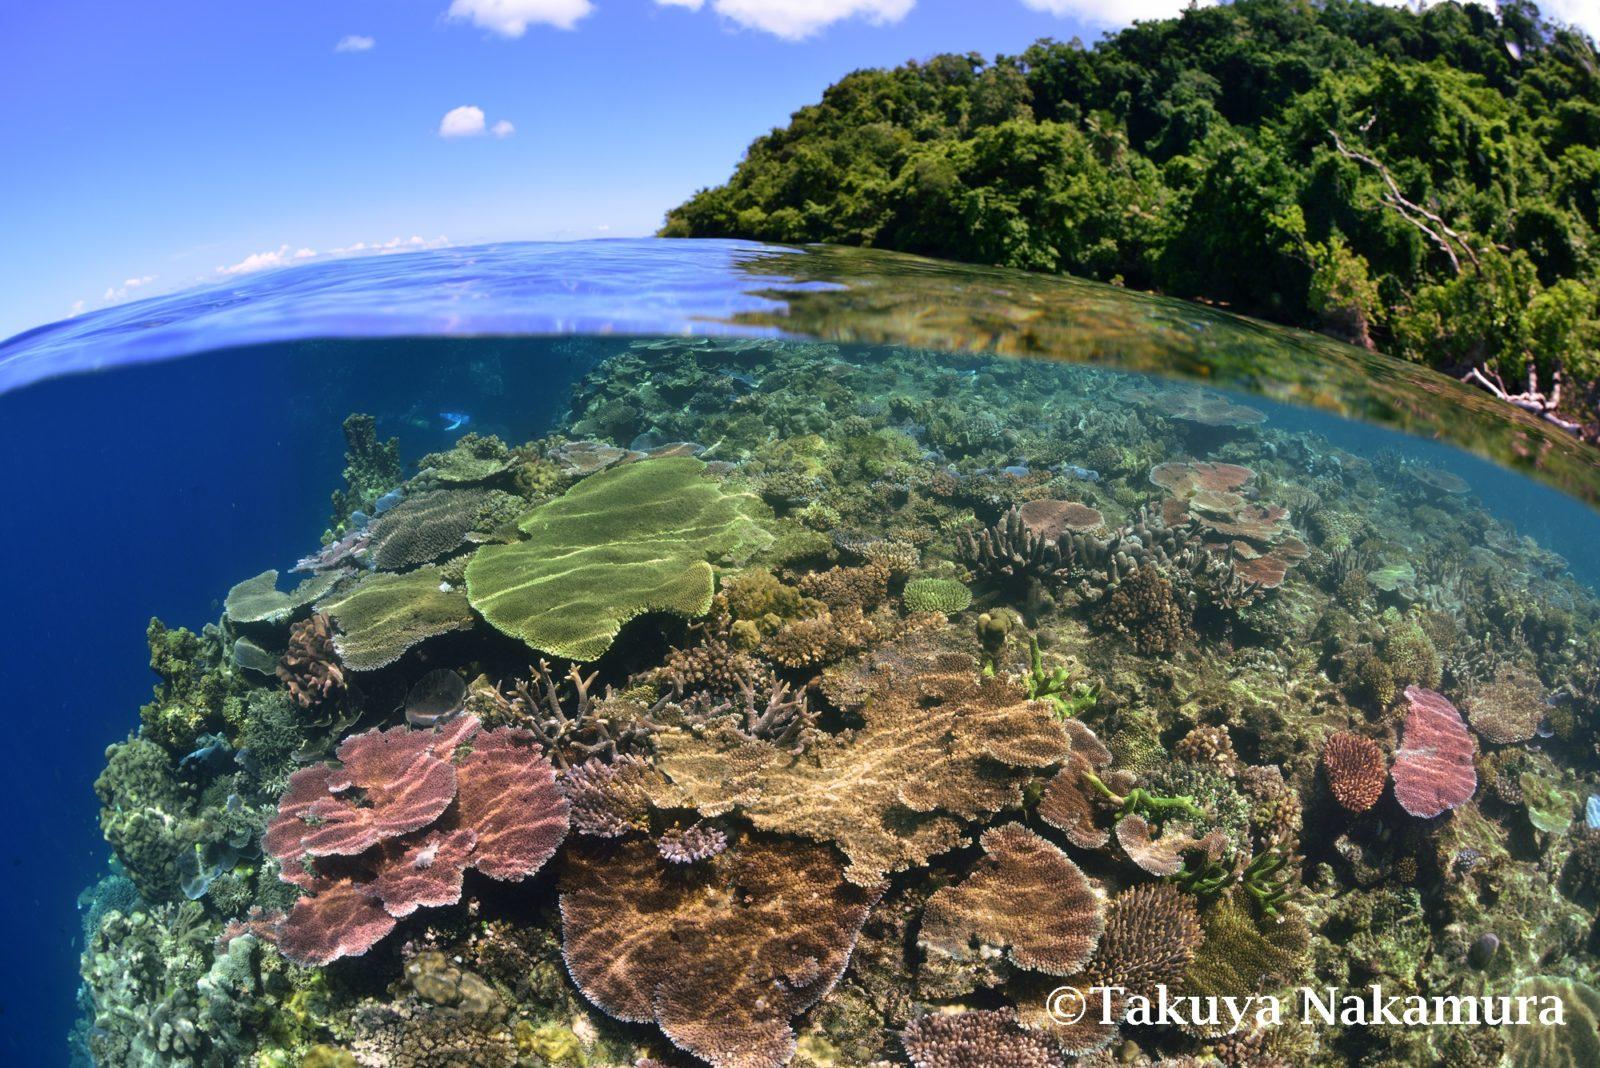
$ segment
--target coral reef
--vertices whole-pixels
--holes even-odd
[[[233,586],[219,621],[191,630],[152,622],[147,635],[156,685],[134,735],[109,747],[95,787],[112,868],[85,898],[79,1053],[105,1064],[341,1068],[366,1065],[759,1066],[1199,1065],[1586,1064],[1594,1059],[1594,909],[1599,905],[1600,704],[1600,600],[1552,556],[1407,453],[1353,452],[1213,394],[1066,365],[758,339],[603,340],[564,417],[523,445],[468,433],[406,474],[370,419],[355,419],[336,521],[291,591],[268,571]],[[1577,1025],[1563,1030],[1324,1025],[1143,1027],[1132,995],[1249,996],[1298,985],[1469,998],[1520,990],[1560,997]],[[1052,1019],[1051,1000],[1109,985],[1111,1018]],[[512,399],[491,423],[520,425]]]

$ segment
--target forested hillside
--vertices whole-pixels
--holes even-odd
[[[1073,274],[1213,302],[1283,322],[1310,326],[1460,375],[1478,368],[1520,394],[1533,368],[1545,403],[1559,368],[1567,374],[1560,415],[1593,424],[1600,404],[1600,247],[1600,59],[1583,34],[1545,23],[1533,4],[1512,0],[1498,9],[1440,3],[1422,12],[1349,0],[1241,0],[1123,29],[1092,46],[1043,40],[1014,56],[945,55],[896,68],[853,72],[752,147],[727,184],[703,191],[669,213],[663,234],[869,245],[962,260]]]

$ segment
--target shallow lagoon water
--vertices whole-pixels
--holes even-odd
[[[16,1063],[55,1063],[93,1050],[103,1063],[300,1063],[314,1048],[382,1063],[422,1035],[454,1034],[461,1045],[440,1063],[557,1063],[573,1043],[594,1063],[901,1063],[962,1039],[1053,1056],[1107,1042],[1122,1055],[1244,1054],[1262,1048],[1310,1064],[1462,1058],[1493,1064],[1505,1043],[1476,1029],[1290,1028],[1215,1040],[1171,1027],[1080,1033],[1040,1016],[1051,989],[1131,973],[1137,931],[1162,924],[1182,957],[1160,974],[1191,989],[1396,982],[1404,993],[1558,991],[1579,1026],[1513,1063],[1558,1063],[1563,1041],[1581,1035],[1595,964],[1585,801],[1599,782],[1592,737],[1596,628],[1593,494],[1587,453],[1433,375],[1196,308],[1096,287],[832,250],[770,250],[722,243],[513,247],[345,263],[142,304],[27,335],[0,349],[15,604],[6,1029]],[[403,726],[408,688],[432,670],[456,670],[482,738],[527,730],[544,746],[517,766],[523,810],[559,809],[568,833],[547,851],[469,801],[473,766],[454,754],[449,807],[359,849],[314,854],[262,834],[296,768],[320,769],[342,738]],[[226,922],[291,908],[295,862],[319,880],[348,879],[392,927],[358,952],[325,924],[259,917],[225,952],[214,946]],[[511,834],[524,869],[502,868],[477,841],[454,861],[466,873],[395,922],[374,885],[388,851]],[[1461,715],[1440,717],[1449,739],[1467,740],[1474,784],[1438,815],[1421,815],[1403,753],[1416,747],[1407,718],[1437,692]],[[401,639],[362,610],[356,592],[404,576],[455,601]],[[649,766],[647,801],[618,807],[577,768]],[[1324,753],[1352,751],[1382,790],[1368,809],[1344,803]],[[640,497],[643,543],[678,546],[670,575],[650,572],[622,544]],[[247,600],[235,589],[270,567],[281,589],[327,576],[304,602]],[[159,641],[168,677],[151,701],[145,630],[151,616],[197,636]],[[287,573],[371,515],[367,543],[319,571]],[[779,971],[783,1008],[751,1012],[772,977],[736,963],[754,953]],[[758,886],[736,918],[696,908],[730,886]],[[1249,392],[1218,391],[1111,369],[1198,374]],[[564,682],[569,661],[595,672],[599,712]],[[77,910],[78,893],[108,874],[95,779],[119,869]],[[340,423],[353,411],[374,417],[352,464]],[[579,550],[579,596],[544,563]],[[1062,354],[1098,367],[938,349]],[[586,724],[560,729],[539,699],[548,680],[565,715]],[[650,525],[689,499],[705,523]],[[740,952],[681,954],[711,934]],[[566,511],[614,517],[573,534]],[[1518,464],[1536,481],[1443,442]],[[672,938],[635,914],[659,906]],[[381,443],[394,438],[402,463],[389,468]]]

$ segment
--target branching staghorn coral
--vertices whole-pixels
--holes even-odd
[[[569,665],[566,676],[557,678],[549,662],[542,659],[526,679],[514,679],[505,690],[489,687],[478,692],[494,709],[494,721],[514,723],[533,732],[556,767],[566,769],[596,757],[613,760],[621,755],[647,753],[662,725],[656,718],[671,704],[670,699],[652,694],[647,702],[634,690],[619,692],[609,686],[601,696],[591,692],[599,672],[584,673],[578,664]]]

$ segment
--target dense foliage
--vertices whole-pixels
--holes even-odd
[[[1600,376],[1600,71],[1592,43],[1578,32],[1549,25],[1526,0],[1489,8],[1443,2],[1419,12],[1353,0],[1241,0],[1131,27],[1088,47],[1044,39],[1017,56],[944,55],[894,69],[855,71],[754,145],[726,185],[702,191],[668,214],[664,234],[857,244],[1088,277],[1226,304],[1281,321],[1312,326],[1457,373],[1481,366],[1517,382],[1531,367],[1547,382],[1558,367],[1589,387],[1586,397],[1568,387],[1565,407],[1594,416]]]

